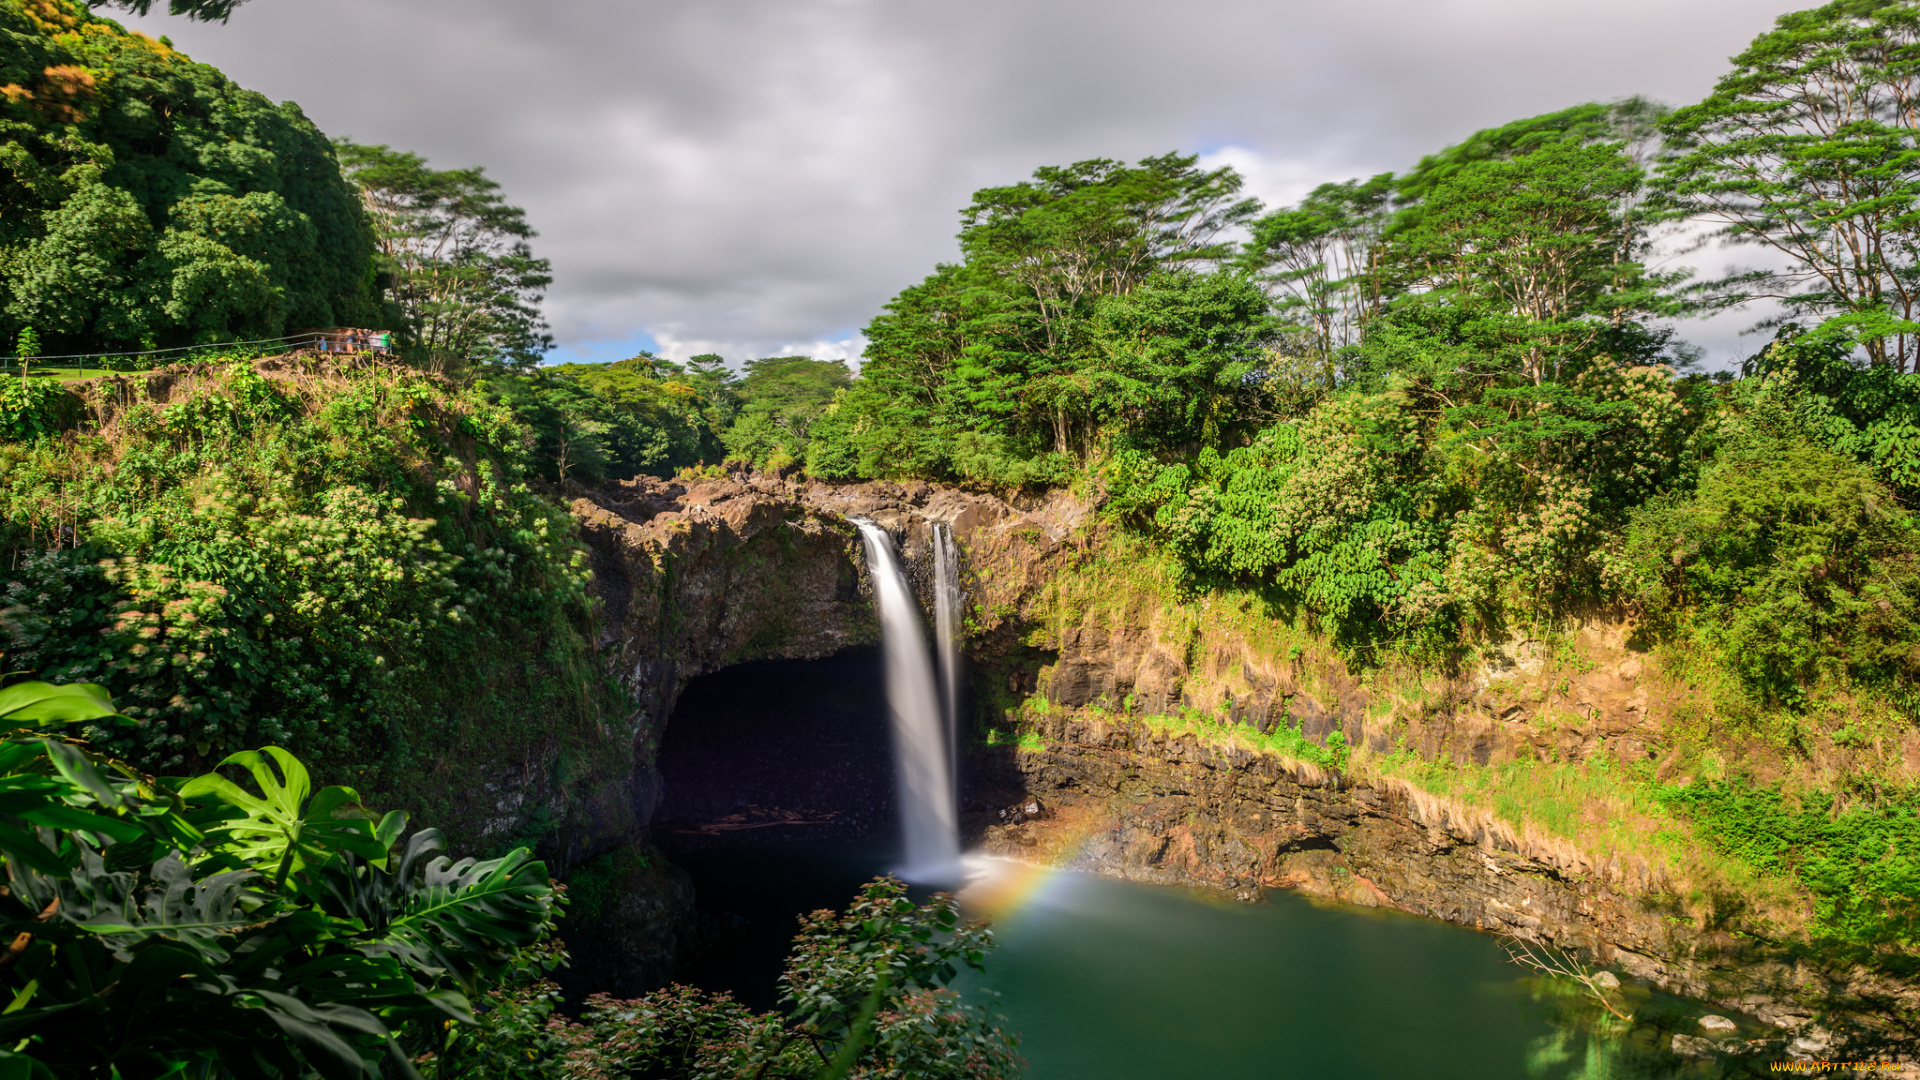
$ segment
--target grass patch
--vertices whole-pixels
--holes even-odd
[[[1141,719],[1151,727],[1173,733],[1191,733],[1210,744],[1256,750],[1311,763],[1324,769],[1344,773],[1349,767],[1352,755],[1343,734],[1337,731],[1331,733],[1324,747],[1306,738],[1299,729],[1283,722],[1267,733],[1189,707],[1174,715],[1147,715]]]
[[[1310,763],[1326,770],[1344,771],[1351,762],[1351,751],[1340,732],[1332,732],[1325,747],[1309,741],[1298,729],[1283,723],[1268,734],[1189,707],[1176,714],[1132,716],[1113,713],[1098,706],[1090,706],[1083,712],[1095,718],[1115,723],[1142,723],[1153,729],[1174,734],[1192,734],[1208,745],[1235,747],[1274,754]],[[1043,717],[1062,708],[1035,696],[1023,704],[1021,716]],[[1030,730],[1022,730],[1020,745],[1024,749],[1039,749],[1039,736]],[[1035,745],[1027,745],[1030,737]]]
[[[1726,928],[1736,917],[1750,912],[1783,929],[1805,925],[1805,894],[1789,875],[1754,864],[1701,841],[1694,824],[1665,796],[1648,771],[1626,769],[1598,755],[1579,763],[1524,761],[1486,765],[1425,759],[1404,751],[1368,761],[1368,771],[1407,780],[1433,794],[1485,809],[1518,828],[1563,838],[1585,853],[1618,861],[1642,860],[1701,923]]]

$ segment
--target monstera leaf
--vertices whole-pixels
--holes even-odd
[[[293,755],[281,748],[269,746],[261,752],[245,751],[231,755],[219,764],[247,767],[263,794],[255,795],[215,772],[193,779],[180,789],[186,799],[210,795],[244,812],[244,817],[221,826],[225,848],[240,859],[274,876],[275,888],[283,888],[291,872],[324,865],[340,852],[350,852],[368,860],[383,860],[392,841],[384,839],[372,812],[361,806],[357,793],[346,787],[327,787],[309,799],[311,787],[307,771]]]
[[[392,1051],[387,1018],[461,1016],[416,991],[416,982],[396,958],[326,950],[350,947],[359,927],[292,906],[287,899],[256,891],[260,876],[251,870],[222,870],[210,860],[195,864],[176,851],[140,873],[113,870],[98,853],[83,851],[79,868],[65,879],[29,875],[37,906],[53,888],[60,902],[46,906],[50,919],[7,921],[0,932],[47,940],[68,962],[48,966],[32,952],[49,948],[35,940],[20,965],[38,972],[0,1016],[0,1043],[38,1035],[58,1076],[62,1057],[84,1045],[89,1031],[114,1033],[113,1069],[121,1076],[164,1076],[178,1071],[184,1054],[220,1063],[222,1076],[270,1078],[313,1075],[356,1080],[381,1073],[375,1059]],[[390,1061],[388,1075],[414,1076],[406,1062]]]
[[[283,749],[235,754],[221,764],[248,769],[254,783],[214,774],[187,781],[179,791],[67,740],[23,729],[28,725],[110,716],[112,704],[95,688],[11,687],[0,700],[0,882],[0,1078],[86,1076],[152,1077],[219,1075],[242,1079],[415,1077],[395,1032],[416,1019],[436,1034],[443,1020],[472,1020],[467,996],[551,927],[551,896],[544,867],[522,851],[488,862],[448,860],[437,832],[425,830],[396,850],[408,818],[398,812],[377,819],[348,787],[313,790],[306,769]]]
[[[120,717],[105,688],[94,684],[51,684],[29,680],[0,690],[0,727],[37,726],[46,723],[68,723]]]
[[[258,875],[247,870],[218,872],[197,880],[178,852],[171,853],[150,868],[151,884],[143,884],[136,873],[108,871],[102,858],[91,851],[82,851],[81,866],[62,887],[58,918],[102,939],[118,960],[129,961],[134,947],[160,937],[189,945],[213,964],[229,960],[234,934],[269,923],[276,913],[272,899],[247,888]]]
[[[545,866],[520,848],[499,859],[479,861],[469,858],[457,862],[437,853],[444,842],[438,830],[426,829],[412,836],[399,866],[390,878],[397,915],[385,924],[384,935],[370,945],[369,952],[396,957],[410,968],[430,977],[444,975],[454,978],[468,994],[474,993],[476,976],[496,972],[515,952],[539,940],[552,918],[551,891]]]
[[[127,774],[117,777],[102,769],[102,762],[78,747],[56,739],[17,734],[0,742],[0,856],[44,874],[64,874],[76,866],[81,845],[140,841],[190,849],[203,835],[175,813],[172,799],[120,766]]]

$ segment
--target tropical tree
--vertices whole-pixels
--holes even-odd
[[[87,14],[76,1],[0,2],[0,147],[0,341],[33,327],[50,353],[141,349],[280,335],[291,327],[375,321],[371,234],[352,188],[341,179],[330,143],[294,105],[274,103],[162,44]]]
[[[944,473],[950,463],[952,442],[963,433],[1011,425],[1019,401],[986,393],[971,393],[955,372],[970,355],[977,375],[1007,321],[1003,316],[1014,306],[1001,279],[978,265],[942,264],[924,281],[900,291],[866,327],[867,346],[858,379],[840,410],[861,475],[881,475],[890,471],[928,475]]]
[[[1840,0],[1819,8],[1785,15],[1741,53],[1704,102],[1675,111],[1661,127],[1677,153],[1661,170],[1670,197],[1731,242],[1769,249],[1788,262],[1784,267],[1743,272],[1716,284],[1719,302],[1730,304],[1764,298],[1780,301],[1791,315],[1842,315],[1873,320],[1877,329],[1861,343],[1871,362],[1913,371],[1920,348],[1920,135],[1920,6],[1906,0]]]
[[[1125,295],[1163,267],[1224,262],[1232,253],[1222,234],[1256,214],[1259,202],[1239,196],[1242,180],[1231,168],[1200,170],[1197,157],[1168,154],[1128,166],[1105,158],[1037,170],[1030,181],[978,191],[962,215],[961,246],[969,266],[982,275],[998,301],[974,317],[980,332],[960,354],[953,373],[961,394],[976,411],[1046,428],[1058,454],[1083,449],[1088,434],[1077,366],[1089,344],[1083,327],[1100,297]]]
[[[538,306],[551,281],[550,262],[533,257],[529,243],[535,235],[522,209],[506,203],[498,183],[486,177],[481,167],[434,171],[420,155],[336,139],[342,170],[355,185],[375,230],[379,262],[389,276],[388,297],[398,308],[405,329],[404,346],[437,368],[490,364],[516,368],[532,367],[553,346]]]
[[[730,426],[740,409],[739,378],[727,365],[723,357],[717,354],[701,354],[689,358],[685,365],[676,365],[654,358],[656,364],[671,369],[697,391],[703,404],[702,413],[711,432],[720,433]]]
[[[646,353],[610,364],[569,364],[545,367],[522,373],[501,373],[482,381],[486,392],[508,406],[534,436],[533,455],[540,473],[554,479],[572,478],[588,482],[627,478],[649,471],[669,473],[678,468],[722,456],[719,440],[709,425],[708,402],[698,385],[677,365]]]
[[[1181,270],[1158,274],[1127,294],[1103,298],[1092,319],[1090,333],[1098,348],[1083,368],[1089,396],[1102,420],[1117,421],[1131,442],[1166,449],[1217,442],[1227,428],[1255,426],[1261,416],[1269,350],[1277,336],[1265,292],[1245,276],[1232,273],[1203,274]]]
[[[1407,288],[1510,320],[1514,333],[1509,355],[1526,379],[1537,385],[1558,376],[1567,358],[1587,350],[1605,328],[1655,307],[1659,280],[1649,278],[1630,243],[1630,224],[1616,210],[1641,184],[1642,174],[1617,144],[1558,140],[1512,156],[1467,161],[1436,180],[1391,235],[1393,269]]]
[[[733,387],[739,403],[736,419],[721,437],[730,454],[762,464],[777,451],[783,466],[803,457],[810,427],[825,411],[837,393],[851,384],[852,375],[843,362],[815,360],[801,355],[750,360],[744,366],[744,377]]]
[[[1251,224],[1251,236],[1240,259],[1241,265],[1257,273],[1274,295],[1276,314],[1307,327],[1313,358],[1329,368],[1337,351],[1357,344],[1363,322],[1378,311],[1386,298],[1380,267],[1382,233],[1390,218],[1394,178],[1389,172],[1367,180],[1325,184],[1315,189],[1299,205],[1269,213]]]

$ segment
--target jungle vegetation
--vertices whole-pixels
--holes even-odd
[[[543,977],[566,957],[554,933],[565,897],[523,847],[489,860],[449,857],[438,829],[410,827],[407,813],[371,811],[348,786],[314,787],[304,764],[281,747],[236,752],[195,778],[156,779],[63,732],[134,726],[99,685],[32,682],[0,687],[0,853],[8,875],[0,915],[9,940],[0,981],[11,1002],[1,1021],[0,1071],[9,1077],[285,1077],[580,1078],[746,1076],[807,1078],[827,1076],[1000,1078],[1018,1073],[1015,1043],[984,1008],[964,1006],[944,986],[960,966],[979,966],[992,937],[981,924],[961,924],[951,897],[914,905],[896,880],[874,881],[843,915],[821,911],[806,919],[783,983],[783,1012],[763,1014],[678,986],[633,1001],[594,997],[578,1022],[556,1014],[557,990]]]
[[[326,137],[293,104],[276,104],[156,41],[90,15],[69,0],[8,0],[0,10],[0,249],[0,339],[12,346],[29,327],[46,354],[146,349],[277,336],[290,327],[373,324],[379,321],[371,229]]]
[[[1910,954],[1920,935],[1920,820],[1900,753],[1920,710],[1920,330],[1913,299],[1920,268],[1920,133],[1909,90],[1920,51],[1920,3],[1849,0],[1783,16],[1737,57],[1704,100],[1674,108],[1638,99],[1581,105],[1478,132],[1395,173],[1327,182],[1290,207],[1259,206],[1235,174],[1184,155],[1074,162],[978,192],[960,212],[957,259],[904,286],[869,324],[859,367],[796,356],[538,366],[548,344],[537,306],[551,269],[532,253],[530,223],[480,169],[437,170],[405,151],[328,140],[299,114],[65,0],[1,0],[0,336],[26,354],[230,341],[312,322],[395,328],[409,365],[270,381],[242,355],[196,366],[167,410],[139,403],[88,417],[51,380],[0,378],[0,639],[10,665],[51,681],[104,684],[137,725],[101,727],[88,738],[150,772],[207,770],[242,748],[282,742],[371,791],[388,791],[464,733],[558,745],[593,770],[583,733],[622,705],[593,664],[583,558],[553,489],[723,463],[827,479],[918,478],[1005,489],[1071,485],[1102,507],[1104,524],[1173,559],[1189,596],[1234,589],[1335,644],[1359,672],[1401,663],[1457,673],[1485,647],[1598,614],[1630,617],[1642,646],[1715,688],[1716,722],[1804,758],[1816,737],[1875,751],[1876,767],[1789,787],[1734,771],[1664,797],[1728,853],[1800,876],[1836,939]],[[1701,372],[1685,318],[1761,302],[1779,305],[1738,370]],[[1700,234],[1770,252],[1775,269],[1701,281],[1667,267]],[[173,0],[175,10],[224,19],[232,4]]]
[[[0,274],[7,291],[0,313],[0,340],[23,354],[56,356],[177,349],[190,345],[273,339],[295,331],[341,326],[392,330],[409,361],[441,371],[481,364],[522,368],[535,365],[552,344],[538,310],[550,267],[531,252],[532,228],[481,168],[435,169],[416,154],[325,137],[292,103],[275,104],[158,41],[92,15],[76,0],[8,0],[0,8],[0,217]],[[224,21],[234,4],[173,1],[174,13]],[[143,14],[149,3],[119,4]]]

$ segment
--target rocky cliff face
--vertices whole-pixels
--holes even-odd
[[[1263,641],[1241,621],[1202,619],[1199,626],[1172,628],[1147,617],[1136,622],[1089,616],[1046,635],[1058,658],[1038,673],[1033,685],[1052,703],[1151,715],[1194,709],[1266,732],[1286,723],[1321,745],[1334,730],[1349,744],[1385,753],[1401,747],[1426,757],[1484,764],[1524,760],[1578,762],[1595,757],[1629,763],[1665,758],[1670,741],[1663,733],[1683,712],[1704,707],[1693,686],[1651,664],[1630,645],[1631,625],[1602,621],[1585,625],[1557,648],[1521,637],[1489,651],[1478,668],[1453,674],[1424,673],[1387,688],[1360,678],[1320,643],[1302,650],[1297,642]],[[1849,747],[1816,732],[1807,751],[1834,774],[1858,770],[1882,748]],[[1741,759],[1764,775],[1778,748],[1755,738],[1739,749]],[[1889,750],[1903,758],[1907,772],[1920,778],[1920,729]],[[1676,778],[1661,759],[1662,777]]]
[[[1285,722],[1322,746],[1331,732],[1341,731],[1347,743],[1385,753],[1401,745],[1431,758],[1448,757],[1477,763],[1521,759],[1578,761],[1597,754],[1624,761],[1647,759],[1658,742],[1657,712],[1648,706],[1658,681],[1644,678],[1643,661],[1625,647],[1626,627],[1600,624],[1580,632],[1578,671],[1547,670],[1536,643],[1517,642],[1480,671],[1459,677],[1434,677],[1421,702],[1385,700],[1333,658],[1262,650],[1231,630],[1207,627],[1193,637],[1172,640],[1152,626],[1087,626],[1067,628],[1058,634],[1058,662],[1043,673],[1038,684],[1050,702],[1071,707],[1093,705],[1150,715],[1197,709],[1267,733]]]
[[[1644,760],[1658,753],[1665,685],[1642,667],[1620,628],[1595,627],[1577,642],[1577,661],[1549,657],[1536,643],[1516,642],[1477,671],[1386,694],[1327,655],[1259,636],[1260,620],[1209,613],[1174,627],[1159,608],[1077,617],[1058,602],[1068,577],[1098,578],[1112,554],[1092,537],[1085,506],[1063,493],[1030,502],[919,484],[828,485],[740,475],[704,481],[638,480],[568,493],[596,571],[603,655],[636,704],[623,732],[636,763],[620,812],[574,841],[579,858],[645,842],[660,786],[651,755],[687,680],[749,659],[816,658],[877,638],[854,516],[888,529],[931,609],[931,525],[950,526],[964,554],[975,697],[991,723],[1006,706],[1046,740],[1038,753],[1001,747],[971,762],[976,806],[1039,797],[1046,820],[1011,826],[975,820],[992,850],[1144,880],[1201,885],[1252,898],[1265,888],[1295,888],[1337,900],[1401,910],[1589,952],[1631,977],[1792,1027],[1828,1007],[1887,1014],[1920,1010],[1914,989],[1813,964],[1782,944],[1736,935],[1683,909],[1647,864],[1516,831],[1486,812],[1435,798],[1400,780],[1340,778],[1299,762],[1173,735],[1141,718],[1191,709],[1265,731],[1286,722],[1319,744],[1340,730],[1350,745],[1483,762],[1523,758]],[[625,898],[600,927],[587,926],[598,985],[637,990],[670,971],[690,921],[692,893],[670,867],[654,860],[620,887]],[[1030,694],[1056,705],[1038,719],[1014,705]]]
[[[853,518],[871,519],[889,532],[926,606],[931,609],[931,525],[950,526],[973,568],[996,570],[990,577],[975,574],[972,606],[989,628],[1015,616],[1066,551],[1087,511],[1062,493],[1022,506],[1003,498],[923,484],[803,484],[764,477],[738,476],[706,481],[666,481],[648,477],[571,492],[570,507],[593,559],[594,591],[601,603],[601,655],[637,704],[623,735],[634,740],[641,771],[634,788],[635,818],[644,826],[655,794],[645,763],[681,689],[693,677],[753,659],[814,659],[878,639],[865,563]]]
[[[600,607],[599,645],[604,663],[635,704],[621,729],[606,734],[631,748],[633,768],[621,791],[596,792],[580,800],[554,831],[545,850],[564,869],[647,844],[647,828],[661,795],[653,754],[680,692],[691,678],[753,659],[817,659],[877,639],[870,585],[853,517],[869,518],[888,530],[926,604],[931,607],[930,527],[948,525],[975,565],[998,568],[990,581],[975,581],[978,608],[1010,617],[1022,609],[1025,593],[1046,578],[1053,561],[1067,551],[1086,510],[1062,494],[1029,503],[921,484],[828,485],[737,474],[708,480],[670,481],[647,477],[564,493],[590,553]],[[575,918],[568,932],[597,986],[631,992],[658,984],[687,946],[693,896],[683,877],[658,858],[626,859],[614,891],[624,899],[593,918]]]

